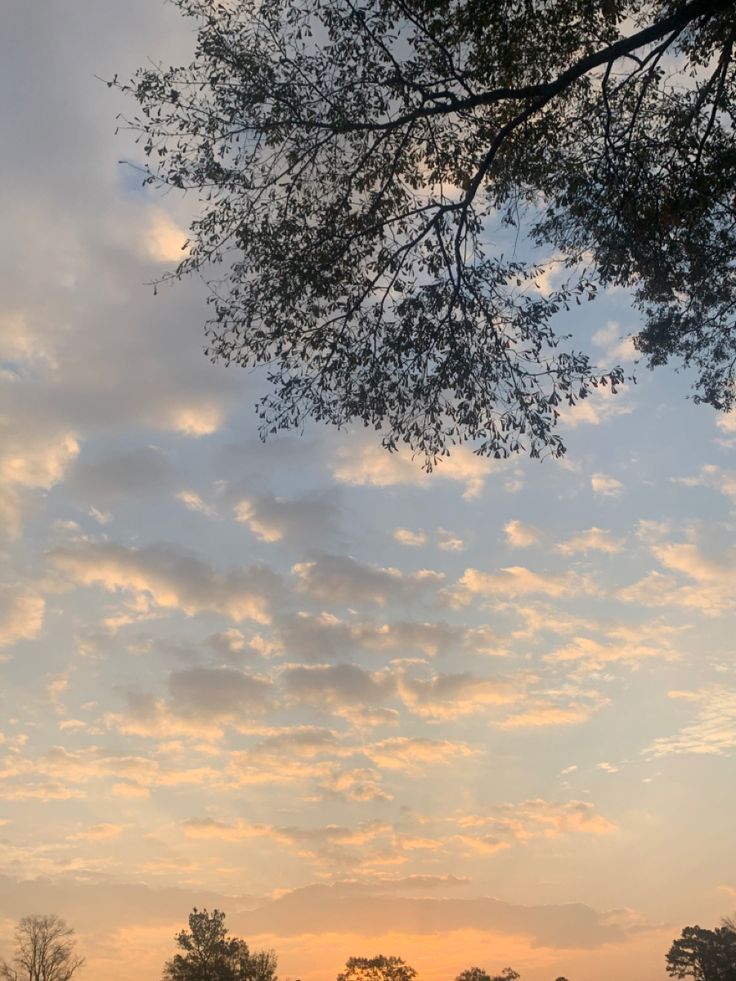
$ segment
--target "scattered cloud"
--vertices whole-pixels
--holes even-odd
[[[505,526],[505,532],[507,544],[515,548],[527,548],[539,542],[542,538],[542,533],[539,528],[516,519],[508,522]]]
[[[711,686],[691,691],[670,691],[670,698],[684,701],[698,707],[695,719],[684,726],[674,735],[657,738],[644,752],[648,755],[655,757],[677,754],[687,754],[729,756],[736,754],[736,690],[718,686]]]
[[[438,461],[436,468],[431,475],[421,470],[418,462],[402,451],[391,453],[375,443],[366,444],[356,441],[339,451],[332,469],[333,475],[338,482],[354,485],[384,487],[406,484],[429,487],[431,482],[438,480],[446,480],[463,484],[465,488],[462,496],[467,500],[472,500],[480,495],[490,474],[494,468],[490,460],[472,453],[466,446],[454,447],[451,455]]]
[[[33,639],[40,633],[44,620],[45,601],[41,596],[18,587],[0,587],[0,649],[10,647],[20,641]]]
[[[213,518],[218,517],[217,510],[203,500],[199,494],[191,490],[180,490],[175,496],[177,500],[181,503],[189,510],[200,513],[209,518]]]
[[[220,572],[195,555],[176,546],[166,544],[134,547],[111,543],[84,543],[75,547],[53,549],[49,554],[50,561],[57,570],[74,582],[84,585],[99,585],[109,591],[124,590],[145,604],[150,602],[159,608],[180,610],[188,615],[210,610],[221,613],[237,621],[248,619],[261,623],[271,622],[270,606],[280,587],[279,577],[265,566],[253,566]]]
[[[270,543],[290,539],[316,538],[321,542],[334,531],[336,513],[335,504],[325,497],[317,497],[294,499],[287,499],[264,494],[240,500],[235,507],[235,520],[246,525],[255,536],[262,541]]]
[[[342,603],[351,606],[358,606],[364,603],[385,605],[393,601],[411,601],[433,592],[443,583],[443,574],[430,570],[422,570],[412,573],[404,573],[398,569],[360,562],[349,556],[324,554],[310,561],[298,563],[291,568],[299,589],[319,600]]]
[[[393,534],[394,539],[402,545],[413,547],[418,547],[427,543],[427,536],[425,532],[420,530],[416,532],[405,528],[396,528]]]
[[[591,486],[595,494],[606,497],[618,497],[624,492],[624,486],[622,482],[612,476],[597,472],[592,475],[591,480]]]
[[[454,552],[465,550],[465,541],[452,531],[439,527],[437,530],[437,545],[440,550]]]
[[[452,605],[464,606],[476,598],[492,600],[502,597],[513,597],[531,594],[539,594],[554,597],[572,596],[594,592],[595,588],[591,580],[570,573],[554,574],[541,574],[521,566],[509,566],[490,573],[471,568],[466,569],[462,577],[448,593]]]
[[[623,547],[623,542],[612,537],[609,531],[594,526],[573,536],[556,546],[557,550],[567,555],[595,551],[607,554],[614,554],[620,552]]]

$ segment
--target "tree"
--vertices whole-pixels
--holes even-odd
[[[194,908],[188,919],[189,930],[181,931],[176,938],[177,945],[185,953],[177,953],[164,967],[163,978],[167,981],[277,981],[276,968],[278,962],[273,951],[251,952],[245,940],[228,936],[229,932],[224,923],[225,914],[216,909],[211,912]]]
[[[473,967],[463,971],[456,977],[455,981],[518,981],[520,975],[510,967],[504,969],[500,975],[492,977],[483,969],[477,967]]]
[[[674,941],[666,957],[667,971],[672,977],[683,978],[691,977],[696,981],[736,981],[736,932],[729,926],[721,926],[712,931],[696,926],[684,928],[680,937]]]
[[[15,950],[12,965],[5,961],[0,962],[0,978],[4,981],[70,981],[85,963],[85,959],[75,953],[74,931],[66,925],[64,920],[54,915],[31,915],[23,918],[18,922],[15,933]]]
[[[383,431],[382,442],[391,450],[404,441],[430,464],[454,443],[471,439],[477,452],[498,457],[521,451],[560,454],[565,450],[555,428],[559,405],[572,404],[602,384],[615,389],[624,377],[620,366],[599,372],[585,355],[564,348],[553,317],[608,285],[627,288],[645,323],[634,342],[651,367],[675,358],[694,369],[694,399],[727,410],[735,405],[736,335],[736,148],[733,143],[735,0],[360,0],[173,0],[197,28],[196,54],[188,67],[147,67],[121,88],[135,97],[140,111],[125,123],[136,131],[147,156],[145,181],[196,193],[201,203],[184,259],[169,279],[198,271],[212,286],[207,352],[214,361],[266,366],[271,389],[259,404],[263,434],[301,425],[309,416],[339,426],[356,421]],[[557,268],[568,278],[548,292],[538,288],[542,274]],[[517,254],[515,236],[528,244]]]
[[[337,981],[413,981],[417,972],[400,958],[395,956],[379,955],[373,958],[355,957],[348,958],[344,971],[337,976]]]

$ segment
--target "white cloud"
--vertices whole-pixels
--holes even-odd
[[[559,574],[541,574],[521,566],[509,566],[490,573],[472,568],[466,569],[462,577],[447,593],[452,605],[459,606],[467,605],[474,598],[492,600],[502,597],[512,597],[530,594],[539,594],[556,597],[570,596],[595,592],[596,588],[590,579],[569,573]]]
[[[26,431],[10,425],[10,420],[0,418],[0,532],[4,532],[9,538],[16,538],[20,533],[23,519],[31,504],[27,492],[48,490],[63,479],[67,469],[79,452],[79,444],[75,435],[70,432],[55,432],[51,429],[41,432]]]
[[[618,497],[623,493],[624,485],[618,479],[600,472],[597,472],[591,476],[591,487],[596,494],[607,497]]]
[[[197,403],[182,403],[166,408],[162,415],[152,417],[151,422],[161,428],[174,430],[184,435],[197,438],[210,435],[220,429],[223,424],[225,417],[224,409],[213,401],[209,400]]]
[[[286,499],[267,494],[260,494],[240,501],[234,506],[235,521],[245,524],[259,540],[269,543],[290,539],[316,538],[322,544],[332,531],[335,523],[335,508],[333,503],[325,498],[312,498]]]
[[[183,248],[188,236],[186,232],[176,224],[170,216],[160,209],[156,208],[152,213],[145,231],[144,248],[148,256],[159,263],[178,264],[187,255]]]
[[[261,623],[269,623],[271,601],[279,589],[279,578],[270,570],[259,565],[221,572],[191,553],[174,546],[162,544],[135,548],[112,543],[85,543],[75,547],[53,549],[49,554],[52,564],[75,582],[86,585],[99,584],[108,591],[125,590],[145,606],[149,602],[161,608],[178,609],[190,615],[209,610],[222,613],[237,621],[251,619]]]
[[[464,540],[451,531],[440,527],[437,530],[437,544],[439,549],[445,551],[451,551],[455,552],[464,550],[465,546]]]
[[[594,344],[604,350],[605,357],[610,360],[630,361],[636,359],[639,355],[634,345],[633,337],[626,333],[619,323],[610,320],[605,326],[594,333],[591,339]]]
[[[200,513],[211,519],[218,516],[215,508],[205,502],[198,493],[190,490],[181,490],[175,495],[177,500],[180,502],[189,510]]]
[[[573,536],[564,542],[558,544],[556,548],[564,554],[569,555],[594,551],[610,554],[614,554],[620,552],[623,546],[623,541],[612,538],[609,531],[594,526]]]
[[[37,637],[43,627],[45,603],[43,598],[33,593],[27,592],[20,587],[0,587],[0,648],[9,647],[22,640],[29,640]]]
[[[517,548],[524,548],[529,547],[540,541],[542,534],[539,528],[516,519],[510,521],[506,524],[504,529],[507,543],[512,547]]]
[[[396,541],[406,546],[417,547],[426,544],[427,540],[427,536],[425,532],[421,530],[415,532],[409,529],[403,528],[398,528],[394,530],[393,536]]]
[[[693,691],[673,691],[669,693],[671,698],[693,703],[699,707],[695,720],[685,725],[675,735],[656,739],[645,752],[649,755],[657,757],[673,754],[686,754],[730,756],[736,754],[736,691],[717,686],[712,686]]]
[[[391,453],[376,444],[364,444],[356,441],[340,450],[333,468],[333,476],[342,483],[382,487],[406,484],[429,487],[433,481],[446,480],[465,484],[463,497],[469,501],[480,494],[493,468],[492,461],[474,454],[464,446],[453,447],[450,456],[439,460],[435,470],[430,475],[421,470],[419,462],[402,451]]]
[[[395,568],[359,562],[350,556],[323,555],[313,560],[294,564],[291,572],[296,576],[299,589],[320,600],[342,603],[351,606],[358,606],[366,602],[384,605],[392,601],[406,601],[435,591],[444,579],[443,574],[430,570],[423,570],[413,573],[404,573]]]
[[[708,464],[701,467],[700,472],[694,476],[670,478],[672,482],[687,486],[704,486],[715,490],[732,499],[736,499],[736,471],[726,471],[715,465]]]

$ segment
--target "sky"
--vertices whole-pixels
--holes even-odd
[[[211,364],[202,354],[206,291],[196,280],[154,293],[148,284],[177,263],[192,202],[142,189],[132,164],[142,159],[128,132],[115,133],[117,112],[132,109],[96,77],[127,76],[147,59],[185,59],[193,35],[172,6],[153,0],[51,0],[8,5],[0,38],[0,211],[5,221],[0,253],[0,952],[8,956],[16,918],[32,912],[59,913],[75,928],[88,964],[82,979],[154,981],[193,905],[222,908],[231,929],[255,947],[275,947],[283,980],[329,981],[351,955],[397,954],[429,981],[446,981],[475,963],[494,973],[511,964],[526,981],[663,980],[665,952],[685,924],[715,925],[736,907],[736,844],[734,837],[736,722],[734,521],[736,420],[688,402],[689,379],[673,370],[637,368],[638,384],[588,400],[561,422],[569,453],[563,461],[486,461],[461,448],[428,476],[411,457],[383,452],[372,433],[312,427],[260,443],[253,404],[263,383],[252,374]],[[639,324],[625,293],[611,292],[577,314],[575,335],[601,362],[633,365],[631,334]]]

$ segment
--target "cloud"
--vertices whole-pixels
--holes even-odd
[[[354,651],[401,653],[419,652],[427,656],[463,652],[475,654],[499,654],[499,640],[488,626],[470,627],[454,625],[441,621],[394,620],[385,622],[365,620],[344,620],[327,613],[317,615],[302,612],[279,619],[279,636],[282,649],[289,658],[311,661],[328,661]]]
[[[189,510],[200,513],[209,518],[214,518],[218,517],[216,509],[204,501],[199,494],[191,490],[181,490],[174,497]]]
[[[562,408],[560,412],[560,423],[568,428],[574,428],[583,424],[598,426],[618,417],[629,414],[634,410],[634,405],[626,401],[624,395],[619,389],[614,395],[609,387],[599,389],[587,397],[576,402],[574,406]]]
[[[696,719],[681,728],[675,735],[657,738],[644,752],[647,756],[658,757],[675,754],[686,754],[728,756],[736,754],[736,691],[720,686],[711,686],[691,691],[670,691],[669,697],[695,704],[698,709]]]
[[[183,435],[196,438],[212,435],[223,425],[225,417],[224,407],[209,399],[198,402],[181,402],[166,408],[160,416],[154,416],[151,421],[162,428],[171,429]]]
[[[696,610],[710,616],[716,616],[733,608],[736,603],[736,549],[715,548],[707,554],[702,543],[696,542],[678,543],[656,542],[649,547],[664,568],[691,581],[684,583],[675,576],[653,571],[637,582],[619,591],[619,597],[626,602],[631,602],[646,606],[676,606]]]
[[[586,834],[596,836],[612,835],[617,829],[615,823],[596,812],[594,806],[589,802],[574,800],[559,804],[539,798],[492,807],[489,814],[461,816],[456,823],[463,830],[458,836],[460,841],[474,851],[492,854],[518,844],[524,844],[538,838],[553,839],[565,834]]]
[[[290,539],[316,538],[323,543],[326,536],[334,531],[335,519],[335,504],[324,498],[317,497],[293,499],[287,499],[264,494],[239,501],[235,507],[235,520],[246,525],[259,540],[270,543]]]
[[[591,478],[591,486],[595,494],[607,497],[618,497],[624,492],[624,485],[620,481],[613,477],[597,471]]]
[[[199,786],[206,784],[213,784],[218,775],[213,768],[188,765],[180,768],[166,765],[159,759],[139,754],[118,752],[94,746],[75,749],[56,746],[34,758],[26,758],[17,753],[5,757],[0,766],[0,798],[7,800],[39,799],[44,800],[83,798],[97,799],[102,790],[94,784],[100,781],[105,782],[109,791],[117,795],[119,786],[124,795],[127,788],[139,796],[152,787]],[[124,781],[120,786],[110,785],[110,781]]]
[[[567,555],[596,551],[608,554],[614,554],[620,552],[623,546],[623,542],[612,538],[609,531],[594,526],[573,536],[564,542],[560,543],[556,546],[557,550]]]
[[[379,446],[355,441],[339,451],[332,469],[333,476],[340,482],[354,485],[383,487],[407,484],[425,487],[438,480],[448,480],[466,485],[463,496],[467,501],[479,497],[494,465],[488,459],[474,454],[464,446],[453,447],[451,455],[440,460],[431,475],[421,470],[418,462],[402,451],[391,453]]]
[[[621,940],[626,935],[621,925],[581,904],[534,906],[517,906],[491,898],[455,899],[438,896],[429,899],[387,896],[380,881],[377,886],[360,884],[312,885],[292,891],[239,917],[238,924],[247,935],[299,936],[301,950],[307,934],[322,934],[325,921],[337,938],[346,933],[358,938],[386,938],[404,930],[420,938],[417,951],[426,950],[433,936],[440,937],[443,953],[457,930],[459,941],[456,964],[467,962],[468,931],[479,931],[478,957],[488,949],[489,936],[495,943],[500,935],[515,934],[530,938],[532,945],[569,950],[576,948],[591,948]],[[442,962],[438,949],[432,960]]]
[[[19,641],[33,639],[40,633],[44,620],[45,601],[42,597],[18,587],[0,587],[0,649],[12,646]]]
[[[410,711],[425,718],[437,720],[448,720],[486,710],[490,706],[506,705],[514,702],[524,693],[523,679],[503,678],[490,679],[478,677],[469,673],[437,674],[429,678],[410,678],[403,672],[399,672],[397,680],[399,696]]]
[[[736,499],[736,471],[727,471],[715,465],[708,464],[701,467],[698,475],[686,477],[671,477],[671,481],[688,487],[703,486],[711,488],[732,499]]]
[[[505,526],[506,541],[511,547],[518,548],[526,548],[537,543],[542,538],[542,532],[538,528],[515,519],[508,522]]]
[[[0,415],[0,532],[13,540],[20,535],[23,521],[33,504],[28,492],[48,490],[63,479],[69,466],[79,453],[79,443],[74,433],[49,426],[37,432],[10,425],[10,420]]]
[[[406,772],[423,771],[429,766],[444,765],[455,763],[462,759],[477,755],[477,751],[466,744],[445,740],[437,740],[421,737],[397,736],[366,745],[363,751],[375,764],[386,769]]]
[[[634,345],[633,338],[630,334],[626,334],[620,324],[614,321],[609,321],[605,326],[594,333],[591,339],[596,346],[603,348],[606,358],[610,360],[629,361],[636,359],[639,355]]]
[[[522,729],[536,729],[550,727],[579,725],[588,721],[607,701],[604,697],[589,695],[565,697],[559,695],[554,698],[531,696],[524,700],[523,707],[519,710],[494,723],[498,728],[511,730]]]
[[[186,232],[178,226],[168,214],[160,208],[152,209],[152,213],[145,231],[144,246],[147,255],[158,263],[177,264],[182,261],[186,254],[184,246],[188,236]]]
[[[440,550],[456,552],[464,550],[465,546],[464,540],[451,531],[440,527],[437,530],[437,545]]]
[[[521,566],[509,566],[490,573],[471,568],[466,569],[463,575],[447,594],[454,606],[464,606],[476,598],[491,600],[501,597],[514,597],[532,594],[540,594],[555,597],[564,597],[595,592],[595,587],[589,579],[575,576],[571,573],[559,574],[541,574]]]
[[[369,673],[354,664],[341,664],[335,665],[323,664],[321,665],[296,665],[285,668],[282,675],[283,682],[287,695],[295,701],[328,707],[356,704],[374,705],[383,702],[395,689],[395,682],[392,676],[382,672]]]
[[[666,637],[649,643],[642,639],[635,639],[636,631],[632,630],[633,637],[624,642],[618,638],[605,643],[586,636],[576,636],[568,643],[545,656],[547,662],[575,662],[581,664],[590,670],[596,670],[604,665],[620,662],[634,665],[643,660],[654,658],[672,659],[676,656]]]
[[[260,623],[269,623],[271,618],[270,607],[280,588],[280,581],[277,575],[264,566],[253,566],[220,572],[192,553],[169,544],[129,547],[113,543],[85,543],[74,547],[53,549],[48,555],[54,567],[74,582],[85,585],[99,584],[108,591],[125,590],[138,599],[164,609],[177,609],[189,615],[212,610],[238,621],[250,619]]]
[[[153,447],[144,447],[106,456],[92,463],[77,459],[69,470],[66,483],[73,495],[86,501],[108,504],[129,497],[138,497],[146,493],[155,492],[167,487],[173,478],[174,470],[167,457],[160,449]]]
[[[119,837],[124,829],[124,825],[108,823],[101,823],[89,827],[83,830],[67,836],[67,840],[72,841],[108,841]]]
[[[425,532],[420,530],[415,532],[405,528],[396,528],[393,534],[394,539],[401,544],[412,547],[417,547],[426,544],[427,540],[427,536]]]
[[[206,719],[245,719],[264,712],[271,706],[272,682],[267,678],[251,675],[235,669],[222,667],[214,668],[197,667],[171,673],[169,680],[169,690],[172,708],[177,714]]]
[[[357,606],[366,603],[385,605],[393,601],[411,601],[434,591],[444,578],[443,574],[430,570],[423,570],[413,573],[404,573],[397,569],[360,562],[352,557],[324,554],[313,560],[295,564],[291,571],[297,577],[298,588],[317,599]]]

